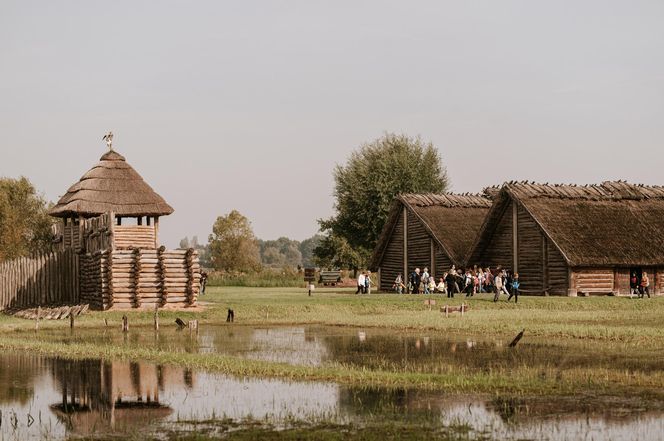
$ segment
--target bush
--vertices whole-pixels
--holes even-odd
[[[253,287],[301,287],[305,285],[303,272],[292,268],[273,269],[265,268],[261,270],[253,272],[227,272],[217,271],[209,273],[207,286],[230,286]]]

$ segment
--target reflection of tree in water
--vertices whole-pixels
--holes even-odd
[[[51,359],[51,371],[58,388],[62,393],[62,402],[50,406],[58,418],[66,424],[70,430],[79,433],[92,433],[99,428],[142,427],[149,423],[166,417],[173,411],[169,407],[161,404],[159,396],[168,387],[186,386],[191,389],[195,382],[194,373],[175,367],[163,366],[140,362],[108,362],[97,360],[73,360]]]
[[[34,383],[39,374],[43,371],[44,365],[43,359],[34,355],[13,353],[3,354],[0,366],[0,403],[17,403],[24,405],[30,401],[34,395]]]

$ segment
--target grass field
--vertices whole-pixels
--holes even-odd
[[[304,289],[284,288],[247,288],[213,287],[201,298],[199,311],[161,311],[160,316],[161,327],[172,327],[176,317],[199,320],[200,326],[225,324],[227,307],[234,309],[236,322],[233,326],[252,325],[297,325],[314,324],[391,329],[396,332],[410,330],[447,334],[512,337],[523,329],[527,330],[524,339],[554,340],[564,356],[565,351],[589,351],[607,359],[636,357],[649,362],[648,369],[625,368],[620,363],[599,367],[588,365],[560,367],[555,359],[517,366],[496,364],[488,368],[450,364],[428,369],[406,367],[400,370],[332,363],[314,367],[245,359],[223,354],[202,354],[117,344],[80,341],[64,343],[53,336],[69,332],[69,321],[43,321],[36,333],[33,322],[6,316],[0,317],[0,348],[26,350],[49,354],[79,358],[134,359],[181,365],[235,375],[262,376],[304,380],[327,380],[347,384],[410,387],[466,392],[542,395],[566,395],[577,394],[649,397],[658,402],[664,402],[664,370],[657,367],[664,366],[664,298],[636,299],[609,297],[572,298],[562,297],[522,297],[518,304],[504,302],[493,303],[488,295],[449,300],[435,295],[437,306],[430,312],[423,303],[424,296],[386,294],[354,295],[352,290],[319,289],[310,298]],[[122,314],[128,314],[131,329],[144,327],[146,332],[152,332],[153,311],[109,311],[89,313],[77,320],[75,327],[119,332]],[[464,301],[470,304],[470,311],[462,318],[456,314],[447,319],[435,309],[445,304],[458,305]]]

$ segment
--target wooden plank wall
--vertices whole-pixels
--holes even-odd
[[[387,292],[392,291],[392,286],[398,274],[403,272],[403,229],[404,227],[403,216],[400,216],[395,226],[379,266],[381,271],[380,290]],[[406,275],[401,274],[405,281]]]
[[[97,251],[102,251],[111,248],[113,243],[114,224],[115,218],[114,213],[106,213],[97,217],[87,219],[84,221],[83,232],[83,250],[86,252],[93,253]]]
[[[407,260],[409,273],[419,267],[421,271],[425,267],[431,267],[431,247],[430,236],[418,218],[412,213],[408,211],[408,230],[407,234],[408,248],[408,253]]]
[[[435,249],[434,259],[435,271],[435,276],[437,283],[439,278],[444,276],[452,267],[452,262],[448,255],[438,246],[436,244]]]
[[[578,293],[612,293],[614,290],[614,272],[613,268],[582,268],[584,269],[575,268],[571,275],[571,289],[574,290]]]
[[[110,265],[102,278],[102,298],[109,298],[102,304],[105,309],[111,306],[117,308],[160,307],[168,305],[180,307],[195,305],[199,293],[200,285],[200,267],[197,253],[194,249],[182,250],[166,250],[162,247],[158,249],[145,249],[117,250],[111,251],[109,259]]]
[[[510,268],[512,265],[512,231],[513,227],[512,222],[512,201],[507,206],[499,221],[493,234],[481,256],[481,266],[485,267],[488,266],[494,268],[499,265],[505,268]],[[468,265],[473,265],[477,262],[469,262]]]
[[[562,255],[554,244],[550,240],[546,239],[546,243],[547,283],[550,294],[559,295],[567,295],[569,282],[569,269],[567,263]]]
[[[544,292],[544,278],[546,267],[544,260],[546,256],[543,244],[543,234],[539,226],[526,210],[522,207],[518,205],[517,212],[517,223],[518,271],[522,288],[535,294],[540,294]],[[512,269],[510,265],[506,267]]]
[[[72,248],[60,251],[20,258],[0,263],[0,309],[29,307],[39,305],[44,306],[79,303],[79,280],[78,276],[79,256]]]
[[[116,249],[142,248],[156,249],[156,233],[154,225],[128,225],[126,226],[115,226],[113,231],[114,235],[114,241]]]

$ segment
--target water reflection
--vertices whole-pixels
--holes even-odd
[[[299,327],[258,327],[231,325],[201,327],[198,333],[178,332],[171,328],[164,328],[157,333],[133,327],[128,336],[112,331],[100,333],[96,330],[78,330],[71,335],[54,332],[49,338],[64,342],[76,341],[120,344],[129,347],[142,347],[147,346],[173,351],[228,354],[252,359],[311,366],[319,366],[329,362],[374,369],[434,372],[449,371],[458,368],[482,371],[495,368],[504,369],[523,366],[546,369],[604,368],[640,372],[659,372],[664,369],[664,358],[661,351],[627,349],[616,343],[599,348],[592,341],[560,342],[553,340],[541,340],[528,336],[520,342],[517,350],[508,350],[501,338],[487,338],[448,336],[439,332],[402,332],[389,330],[315,326]]]
[[[496,439],[607,439],[632,440],[657,439],[664,431],[664,418],[661,412],[629,411],[620,410],[621,403],[585,403],[581,400],[533,400],[452,395],[420,390],[346,387],[326,382],[291,382],[278,380],[237,378],[142,362],[89,360],[64,360],[25,354],[5,353],[0,356],[0,434],[3,439],[62,439],[68,436],[120,431],[145,432],[196,422],[205,424],[225,418],[241,421],[247,418],[265,421],[282,427],[293,423],[386,421],[403,420],[426,421],[442,425],[467,425],[475,433],[487,433]],[[420,348],[433,344],[421,339]]]

